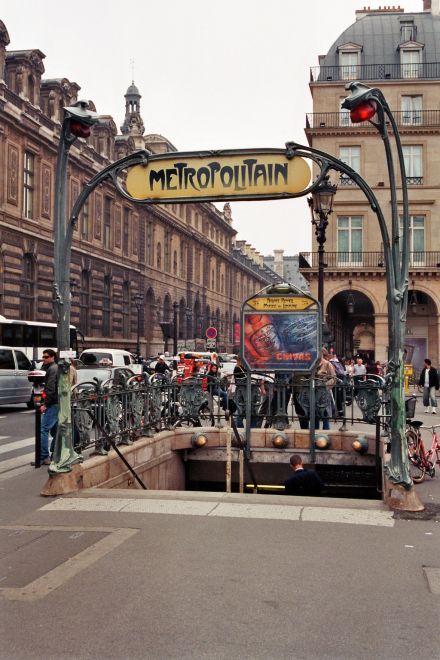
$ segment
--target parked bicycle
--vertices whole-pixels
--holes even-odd
[[[406,434],[408,446],[408,451],[410,474],[414,483],[422,483],[427,473],[432,479],[435,475],[435,469],[436,465],[440,466],[440,445],[437,430],[440,425],[428,427],[424,427],[420,421],[415,421],[407,420],[408,427]],[[431,429],[432,439],[430,449],[426,450],[424,444],[421,429]]]

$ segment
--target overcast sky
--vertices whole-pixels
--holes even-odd
[[[10,34],[10,50],[38,48],[46,55],[44,78],[65,77],[81,85],[80,98],[93,99],[99,113],[112,115],[119,128],[125,115],[124,95],[133,78],[141,94],[141,111],[147,133],[161,133],[180,150],[265,147],[280,148],[290,139],[305,144],[305,114],[312,111],[312,102],[308,86],[310,67],[318,65],[318,55],[325,54],[344,29],[355,21],[355,9],[380,6],[368,0],[133,0],[92,0],[71,4],[58,0],[21,0],[2,4],[0,15]],[[276,248],[284,248],[286,255],[310,250],[311,230],[306,199],[265,202],[231,202],[234,223],[239,239],[245,239],[264,255]],[[423,0],[400,0],[406,11],[423,11]]]

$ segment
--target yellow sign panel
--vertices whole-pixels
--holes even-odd
[[[284,151],[270,150],[258,152],[233,152],[217,154],[213,153],[205,154],[191,153],[162,157],[152,157],[147,163],[134,166],[128,171],[126,182],[127,193],[135,200],[163,201],[190,198],[205,199],[263,198],[286,197],[302,192],[309,185],[311,177],[310,167],[303,158],[297,157],[287,159]]]
[[[257,297],[247,301],[247,305],[258,311],[285,311],[304,310],[316,303],[312,298],[297,296],[299,297]]]

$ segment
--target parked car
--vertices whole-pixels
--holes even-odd
[[[93,382],[100,384],[104,383],[107,381],[112,380],[115,385],[119,384],[131,377],[137,375],[131,368],[125,367],[119,367],[91,366],[83,365],[82,366],[78,365],[76,368],[77,382],[74,387],[76,391],[81,391],[81,384]]]
[[[90,348],[83,351],[80,356],[80,360],[85,364],[92,365],[110,366],[119,367],[125,366],[130,368],[136,373],[142,373],[142,365],[137,363],[135,357],[128,351],[122,349]]]
[[[32,364],[24,353],[20,350],[7,346],[0,346],[0,405],[4,405],[24,403],[29,409],[33,408],[32,393],[32,384],[28,379],[28,372],[32,369]]]

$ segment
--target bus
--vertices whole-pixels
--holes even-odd
[[[57,327],[56,323],[8,319],[0,314],[0,345],[17,348],[25,353],[29,360],[37,361],[41,360],[42,353],[44,349],[51,348],[57,351]],[[78,333],[75,326],[70,325],[70,349],[75,351],[78,355]]]

